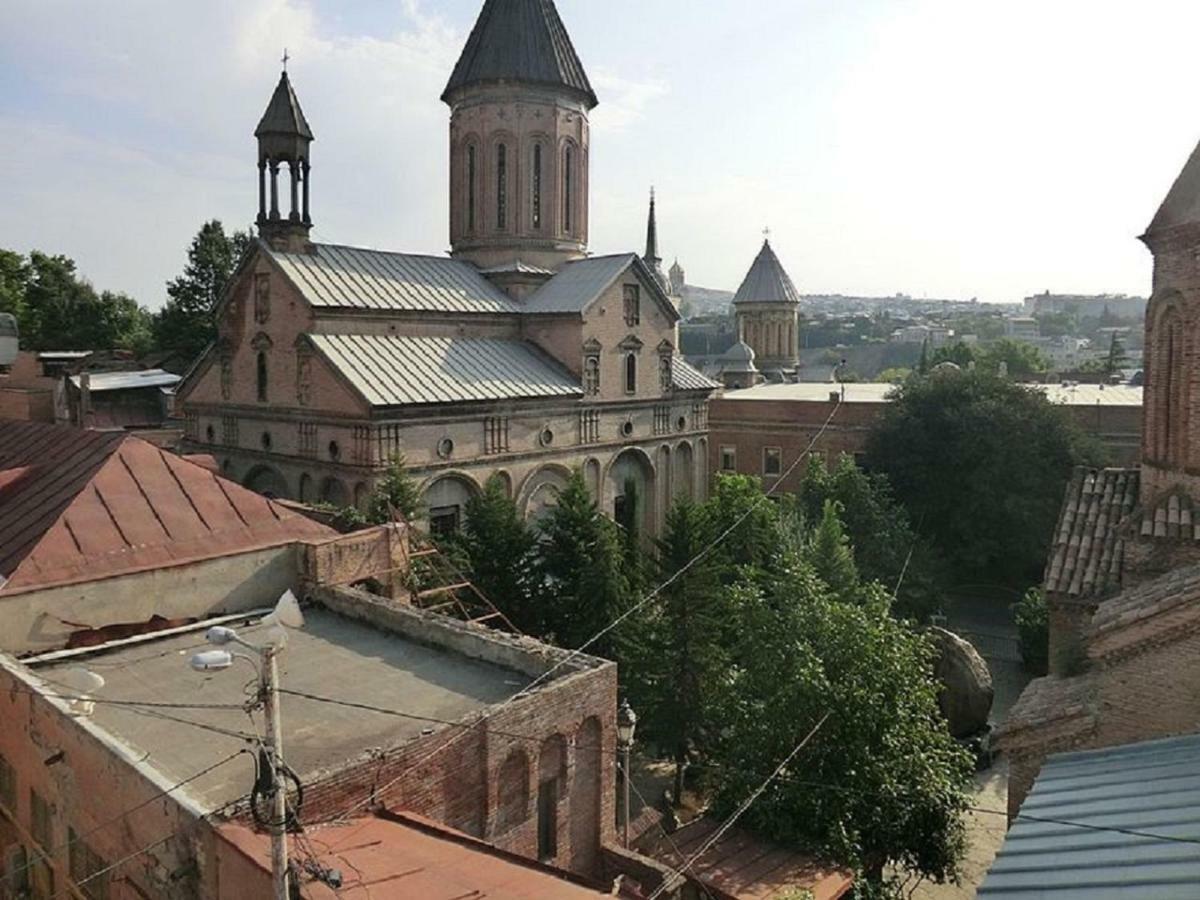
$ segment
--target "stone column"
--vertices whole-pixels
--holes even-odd
[[[274,160],[269,161],[270,171],[270,198],[271,202],[270,215],[270,219],[277,221],[280,217],[278,201],[278,179],[279,163]]]
[[[264,160],[259,162],[259,206],[258,219],[260,222],[266,220],[266,161]]]
[[[299,202],[299,188],[300,172],[298,160],[293,159],[288,161],[290,181],[290,204],[289,221],[300,221]]]
[[[303,222],[307,225],[311,224],[309,201],[310,197],[309,185],[310,179],[310,163],[306,160],[302,160],[302,166],[303,188],[303,205],[302,216]]]

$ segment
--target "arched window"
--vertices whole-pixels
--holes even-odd
[[[532,225],[535,230],[540,230],[542,226],[542,144],[534,144],[532,163],[532,206],[531,217]]]
[[[600,391],[600,361],[599,357],[594,355],[586,357],[585,364],[585,376],[584,380],[585,394],[591,396],[598,395]]]
[[[637,390],[637,357],[633,352],[626,355],[625,364],[625,392],[628,394],[635,394]]]
[[[475,231],[476,223],[476,195],[477,173],[477,147],[472,143],[467,150],[467,169],[466,173],[467,183],[467,229],[470,233]]]
[[[497,146],[497,228],[502,230],[507,227],[507,146],[502,143]]]
[[[565,233],[571,234],[573,230],[573,197],[575,175],[574,170],[575,162],[573,148],[569,143],[564,147],[563,158],[563,229]]]
[[[257,355],[257,397],[260,402],[266,402],[268,399],[268,374],[267,355],[265,351],[260,351]]]

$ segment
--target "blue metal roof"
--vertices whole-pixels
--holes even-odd
[[[977,896],[1024,900],[1142,900],[1195,900],[1200,897],[1200,734],[1096,750],[1061,754],[1049,757]]]

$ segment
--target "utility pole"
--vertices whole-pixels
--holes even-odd
[[[265,747],[271,770],[273,790],[271,832],[272,870],[275,900],[289,900],[289,878],[286,836],[287,815],[286,800],[286,788],[281,776],[282,740],[278,690],[277,649],[274,645],[269,644],[261,648],[261,685],[268,730]]]

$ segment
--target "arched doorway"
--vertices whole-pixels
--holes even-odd
[[[584,477],[589,491],[593,499],[599,499],[601,490],[601,466],[599,461],[594,458],[589,458],[584,465]]]
[[[286,480],[273,466],[261,465],[251,469],[243,483],[245,487],[268,498],[287,498],[289,494]]]
[[[464,475],[450,474],[439,477],[428,485],[423,492],[423,503],[427,511],[429,532],[434,535],[448,535],[457,532],[465,521],[467,503],[480,492],[477,486]]]
[[[652,462],[645,452],[637,448],[628,448],[619,454],[609,466],[603,496],[603,508],[620,526],[636,528],[644,539],[652,538],[656,533],[656,473]]]

